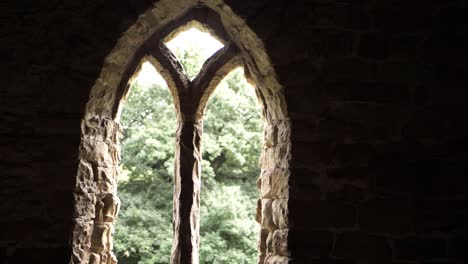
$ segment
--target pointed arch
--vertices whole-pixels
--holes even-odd
[[[73,252],[71,263],[116,263],[112,250],[113,224],[118,212],[119,202],[116,193],[118,166],[120,159],[119,141],[121,136],[121,128],[119,124],[119,114],[121,102],[129,91],[129,83],[145,59],[149,60],[159,71],[168,84],[174,98],[179,120],[189,122],[179,128],[181,140],[192,142],[190,137],[184,138],[184,135],[201,135],[201,119],[207,100],[217,83],[232,69],[239,65],[244,67],[247,79],[255,84],[256,92],[261,103],[265,120],[264,144],[260,162],[262,171],[258,181],[261,198],[258,202],[257,217],[262,227],[259,242],[260,263],[271,261],[288,262],[287,238],[288,226],[289,170],[290,148],[290,125],[282,88],[277,79],[273,68],[261,41],[242,19],[220,0],[161,0],[151,9],[142,14],[134,25],[121,37],[113,50],[106,58],[101,74],[93,86],[82,123],[82,141],[80,145],[79,165],[75,191],[75,214],[72,244]],[[161,44],[164,39],[170,38],[191,21],[195,21],[227,44],[226,48],[204,64],[201,75],[191,82],[180,74],[180,68]],[[203,88],[198,91],[199,104],[189,106],[195,109],[195,115],[187,117],[184,108],[184,90],[190,94],[194,84]],[[180,256],[186,253],[173,254],[172,263],[198,263],[198,256],[196,250],[184,261]],[[199,166],[199,154],[192,162],[192,166]],[[198,244],[198,238],[192,236],[191,246]],[[194,151],[199,151],[199,143],[195,142]]]

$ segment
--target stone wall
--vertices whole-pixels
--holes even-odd
[[[272,211],[271,218],[258,217],[263,224],[261,251],[270,263],[284,263],[287,254],[292,263],[464,263],[468,258],[465,248],[468,239],[467,220],[468,181],[466,177],[467,110],[467,16],[466,1],[322,0],[298,1],[231,1],[227,2],[262,41],[284,91],[290,119],[272,118],[278,138],[266,144],[267,149],[291,148],[288,198],[287,207],[281,193],[269,191],[264,182],[285,186],[277,177],[282,174],[282,164],[275,164],[262,170],[260,212]],[[89,157],[78,156],[80,141],[80,125],[91,90],[105,65],[105,60],[121,37],[154,2],[149,0],[120,1],[9,1],[2,5],[5,24],[1,29],[4,82],[0,91],[0,164],[3,174],[0,178],[0,197],[6,202],[0,203],[0,263],[66,263],[70,260],[76,176],[79,166],[100,169]],[[291,145],[281,142],[283,124],[291,124]],[[266,165],[272,156],[264,155],[261,163]],[[100,124],[112,121],[101,118],[95,121]],[[248,62],[253,66],[260,60]],[[289,252],[284,249],[287,240]]]
[[[120,151],[119,140],[121,136],[121,126],[113,120],[96,116],[82,121],[82,138],[79,150],[80,155],[74,197],[75,208],[73,218],[74,223],[72,237],[72,255],[70,263],[87,263],[94,264],[105,263],[114,264],[118,262],[112,252],[113,244],[114,223],[118,215],[120,202],[116,194],[117,185],[118,167],[120,160]]]
[[[257,220],[261,225],[261,231],[259,239],[259,250],[260,254],[258,263],[274,264],[288,263],[290,254],[288,247],[288,236],[289,228],[288,219],[289,215],[288,210],[289,188],[289,167],[291,143],[290,142],[290,125],[289,120],[268,124],[265,129],[264,148],[260,159],[260,163],[262,170],[258,182],[261,198],[258,202],[257,215]]]

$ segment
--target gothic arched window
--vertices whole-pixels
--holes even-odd
[[[190,263],[198,264],[201,155],[201,139],[203,131],[203,116],[209,97],[222,79],[235,68],[240,66],[245,69],[246,77],[256,84],[257,95],[262,105],[262,113],[265,120],[264,143],[260,160],[261,174],[257,183],[260,191],[260,198],[257,203],[257,219],[261,224],[258,246],[259,252],[259,263],[288,263],[288,230],[289,165],[290,151],[289,133],[290,127],[282,88],[277,81],[272,67],[260,41],[244,22],[225,5],[216,1],[193,1],[193,7],[188,7],[184,1],[171,0],[170,4],[163,0],[155,8],[144,13],[138,23],[123,36],[112,53],[107,58],[100,77],[92,89],[82,126],[82,142],[80,146],[80,162],[75,193],[75,221],[72,245],[73,249],[72,263],[117,263],[112,251],[113,224],[118,212],[118,199],[116,195],[116,177],[118,173],[120,128],[119,121],[121,102],[129,92],[130,81],[138,70],[143,60],[149,61],[166,81],[176,106],[177,124],[175,159],[173,213],[174,236],[171,260],[171,264]],[[179,62],[165,44],[165,40],[188,26],[202,26],[223,42],[224,46],[209,58],[195,77],[187,75]]]

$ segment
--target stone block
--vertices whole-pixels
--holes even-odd
[[[292,143],[291,154],[293,158],[292,161],[292,165],[296,167],[317,168],[325,167],[329,165],[332,159],[332,153],[334,145],[332,141],[326,140],[322,140],[320,141],[315,141],[311,142],[307,141],[293,141]]]
[[[269,230],[273,230],[277,228],[273,220],[272,208],[273,200],[271,199],[262,199],[262,217],[261,224],[262,228],[265,228]]]
[[[283,198],[288,197],[288,189],[289,173],[288,169],[284,168],[280,168],[276,167],[277,168],[270,168],[262,170],[260,191],[263,198]]]
[[[287,167],[287,163],[291,156],[291,144],[287,143],[282,143],[280,144],[279,144],[274,147],[264,149],[260,157],[260,165],[262,168],[285,167]]]
[[[369,140],[383,140],[396,141],[401,139],[401,130],[409,118],[408,111],[412,111],[407,105],[393,104],[378,104],[370,102],[342,101],[340,102],[335,102],[330,106],[330,110],[328,113],[330,119],[337,120],[345,123],[347,126],[349,138],[356,141]]]
[[[269,230],[269,231],[266,241],[266,252],[268,256],[273,254],[273,238],[274,230]]]
[[[258,260],[257,264],[264,264],[265,262],[266,257],[266,253],[260,253],[258,256]]]
[[[259,252],[262,253],[262,254],[267,252],[267,241],[269,233],[269,230],[267,229],[263,229],[263,227],[260,231],[260,235],[259,238],[260,240],[258,245],[259,249]]]
[[[296,200],[317,200],[321,199],[322,195],[322,190],[324,182],[322,177],[319,172],[311,169],[301,168],[290,168],[289,186],[289,197]]]
[[[344,183],[333,183],[329,182],[328,184],[326,197],[329,201],[338,202],[343,202],[356,203],[361,202],[371,195],[370,191],[366,188],[360,186],[356,186],[352,184]]]
[[[330,181],[338,183],[345,183],[350,184],[364,188],[369,186],[370,184],[372,173],[372,168],[365,166],[363,167],[350,167],[330,168],[326,170],[327,174]]]
[[[112,166],[113,167],[103,167],[94,165],[95,176],[94,179],[97,183],[97,185],[100,191],[105,192],[113,192],[116,190],[117,186],[117,168]]]
[[[101,252],[109,250],[109,242],[111,238],[111,228],[109,223],[104,223],[106,224],[94,224],[91,239],[91,246],[92,252],[98,253]]]
[[[289,200],[289,224],[291,228],[317,230],[317,229],[332,228],[351,228],[355,227],[356,221],[356,209],[351,205],[336,202],[322,201],[305,201]]]
[[[100,194],[99,201],[96,203],[95,208],[96,214],[95,221],[100,224],[104,222],[113,223],[117,217],[120,209],[120,200],[115,194],[111,193],[105,193],[101,195]]]
[[[366,166],[360,167],[353,167],[331,168],[326,171],[328,176],[327,187],[327,198],[333,201],[354,202],[362,201],[367,197],[371,195],[373,178],[372,169]]]
[[[304,185],[319,185],[321,181],[320,174],[318,171],[312,169],[304,168],[291,168],[290,171],[291,176],[290,177],[290,181],[294,187],[299,188]]]
[[[74,194],[74,217],[77,218],[85,219],[89,220],[94,218],[95,216],[95,212],[96,196],[94,193],[85,193],[83,194]]]
[[[288,120],[284,120],[278,123],[280,124],[277,125],[278,129],[278,142],[281,143],[289,143],[291,134],[291,128],[290,121]]]
[[[262,218],[262,201],[263,200],[259,199],[257,201],[256,212],[255,219],[260,225]]]
[[[359,216],[359,224],[362,229],[374,233],[382,233],[395,235],[408,233],[412,231],[413,219],[413,213],[409,205],[409,201],[402,199],[377,199],[375,200],[371,200],[365,203],[360,207]]]
[[[89,252],[78,245],[74,245],[72,249],[71,258],[70,264],[76,264],[87,263],[85,262],[88,258],[89,260]]]
[[[334,233],[327,231],[310,231],[306,229],[291,229],[288,233],[288,245],[290,248],[293,259],[298,258],[306,257],[309,259],[319,259],[330,255],[333,248],[334,238]]]
[[[336,144],[333,154],[333,162],[334,166],[355,166],[353,167],[363,166],[367,165],[370,158],[374,156],[374,152],[372,147],[368,144],[359,143],[357,144]]]
[[[288,245],[288,230],[286,229],[279,229],[281,230],[276,230],[273,232],[272,239],[272,251],[274,255],[281,256],[289,256]]]
[[[286,199],[275,199],[272,204],[272,209],[273,221],[276,227],[277,226],[279,229],[283,229],[288,228],[288,216],[289,218],[288,211],[288,200]]]
[[[102,166],[108,166],[113,164],[113,161],[111,153],[110,146],[104,142],[96,138],[85,137],[82,141],[80,147],[80,154],[81,158],[86,160],[92,162],[96,163]]]
[[[92,165],[84,160],[80,160],[80,162],[78,166],[77,179],[77,183],[82,183],[95,180],[94,179],[94,175]],[[85,190],[82,191],[85,192]]]
[[[76,248],[76,254],[82,257],[79,258],[84,258],[83,254],[90,248],[91,244],[91,239],[93,224],[92,220],[87,220],[77,219],[75,220],[74,221],[73,232],[72,245],[74,245],[74,252]]]
[[[106,142],[113,143],[119,143],[120,140],[123,135],[122,136],[123,129],[121,125],[117,122],[113,120],[108,119],[104,119],[103,121],[103,125],[105,129],[104,139]]]
[[[89,264],[101,264],[101,259],[100,254],[95,253],[91,253],[90,256],[89,260]]]
[[[289,263],[289,259],[287,257],[277,256],[268,256],[265,261],[265,264],[287,264]]]
[[[388,263],[392,257],[392,252],[389,243],[385,237],[374,236],[363,233],[355,232],[346,232],[337,235],[335,246],[332,255],[333,257],[353,259],[359,261],[371,263]]]
[[[81,129],[82,135],[86,136],[87,137],[97,137],[102,140],[104,140],[103,134],[104,136],[105,134],[105,128],[103,125],[103,118],[95,115],[95,116],[88,117],[82,120],[81,125]],[[107,87],[101,86],[104,88],[101,90],[94,90],[95,92],[104,94],[106,91]],[[101,95],[95,95],[99,97]]]
[[[264,143],[266,147],[273,147],[277,145],[278,141],[278,129],[277,125],[267,125],[265,126],[264,139]]]
[[[117,264],[118,262],[117,258],[116,257],[113,252],[109,252],[108,255],[108,264]]]

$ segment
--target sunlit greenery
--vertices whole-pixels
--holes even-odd
[[[253,89],[244,80],[242,69],[237,69],[222,81],[209,102],[204,122],[201,202],[200,263],[207,264],[255,263],[257,256],[257,241],[258,226],[255,220],[255,210],[258,193],[255,183],[259,173],[258,162],[261,146],[262,121]],[[169,263],[172,244],[172,202],[176,119],[174,107],[168,88],[158,84],[147,86],[137,81],[132,85],[130,95],[124,106],[121,119],[124,129],[124,138],[122,142],[122,174],[119,178],[118,194],[123,202],[116,228],[114,249],[121,264],[140,264]],[[190,51],[176,51],[179,59],[190,76],[197,74],[192,68],[204,62]]]

